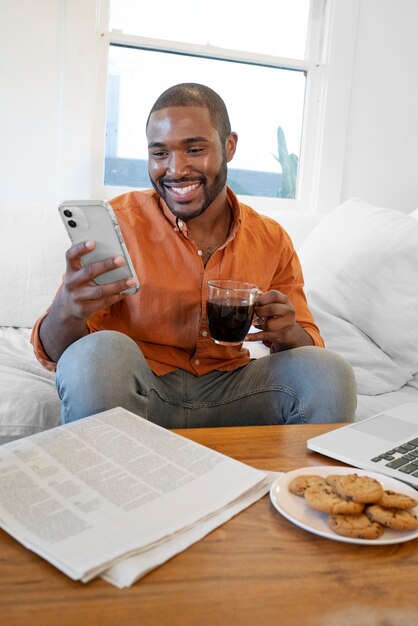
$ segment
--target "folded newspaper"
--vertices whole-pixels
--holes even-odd
[[[277,474],[263,472],[164,429],[122,408],[118,408],[0,446],[0,526],[23,545],[48,561],[71,578],[86,582],[99,575],[118,588],[128,586],[153,569],[195,542],[267,493]]]

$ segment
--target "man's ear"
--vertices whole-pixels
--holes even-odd
[[[231,132],[227,137],[225,143],[225,151],[227,163],[231,161],[235,153],[237,145],[238,137],[237,133],[233,132]]]

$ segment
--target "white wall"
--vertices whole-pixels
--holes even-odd
[[[2,88],[0,103],[0,204],[58,204],[62,199],[89,197],[92,189],[91,166],[96,157],[92,148],[92,131],[94,110],[97,33],[96,14],[96,0],[0,0],[0,77]],[[361,0],[354,66],[348,116],[348,136],[342,131],[346,143],[341,200],[354,196],[360,196],[371,202],[408,211],[418,205],[418,152],[416,148],[418,133],[418,39],[415,32],[418,21],[418,2],[414,0]],[[328,178],[333,185],[331,171]]]
[[[342,192],[342,200],[355,196],[362,197],[373,203],[402,210],[408,212],[418,205],[418,41],[417,33],[418,19],[418,2],[414,0],[362,0],[360,6],[356,53],[353,75]]]
[[[66,197],[89,197],[91,182],[91,133],[93,109],[95,57],[95,0],[0,0],[0,79],[1,83],[0,114],[0,204],[54,204]]]

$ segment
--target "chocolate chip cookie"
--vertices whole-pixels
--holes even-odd
[[[294,494],[299,496],[303,496],[307,487],[325,485],[326,483],[325,479],[321,476],[315,475],[302,475],[298,476],[291,481],[288,487],[290,492]]]
[[[375,503],[383,497],[384,493],[382,485],[374,478],[367,476],[362,476],[355,474],[345,474],[336,482],[335,487],[336,491],[341,497],[352,500],[359,503]]]
[[[328,526],[336,533],[347,537],[363,539],[377,539],[383,534],[384,530],[383,526],[378,523],[371,520],[368,516],[363,513],[350,515],[330,515],[328,519]]]
[[[390,508],[407,509],[414,508],[418,504],[417,500],[405,494],[398,493],[394,491],[390,490],[384,490],[384,494],[382,498],[375,503],[385,508]]]
[[[326,513],[335,514],[339,513],[344,514],[354,514],[362,512],[364,508],[364,505],[344,498],[334,491],[332,487],[328,485],[319,485],[308,487],[303,494],[308,505],[317,510]]]
[[[366,507],[365,513],[369,519],[393,530],[406,531],[415,530],[418,526],[418,524],[416,516],[407,510],[392,508],[384,508],[375,504]]]

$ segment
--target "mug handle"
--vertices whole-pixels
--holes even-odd
[[[254,315],[252,322],[252,326],[253,325],[256,327],[261,327],[262,330],[262,326],[267,319],[267,317],[266,316],[262,317],[260,317],[255,314]],[[257,291],[257,297],[263,294],[263,290],[262,292],[259,288]]]

